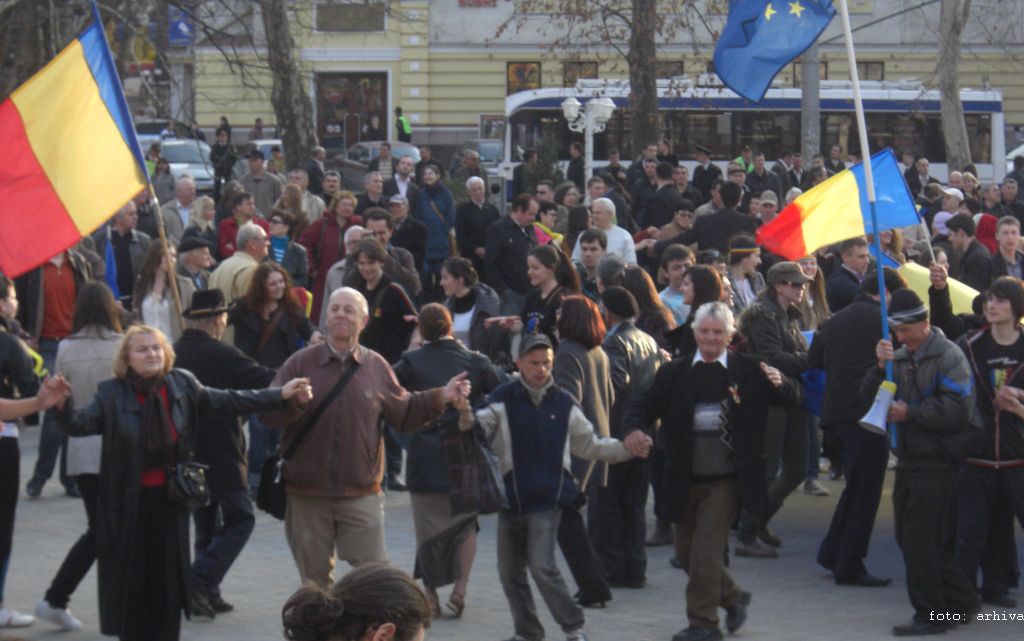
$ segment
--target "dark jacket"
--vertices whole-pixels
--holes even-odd
[[[984,467],[1024,466],[1024,421],[1009,411],[996,411],[995,402],[996,389],[988,377],[983,376],[978,364],[974,349],[975,344],[988,332],[986,328],[957,339],[957,344],[964,352],[970,365],[976,387],[975,425],[976,429],[968,449],[968,463]],[[1002,384],[1017,387],[1024,387],[1024,369],[1019,366],[1009,372]]]
[[[998,250],[992,257],[991,279],[993,280],[999,277],[1008,275],[1008,270],[1006,261]],[[1024,253],[1016,250],[1015,255],[1018,261],[1024,258]]]
[[[293,241],[288,243],[286,250],[280,264],[289,274],[293,285],[299,287],[308,288],[311,286],[309,282],[309,266],[308,253],[305,247],[299,243]]]
[[[722,178],[722,171],[715,163],[710,163],[706,170],[702,165],[698,165],[693,169],[691,181],[701,193],[701,203],[694,203],[695,207],[711,199],[711,187],[715,180]]]
[[[627,431],[642,429],[650,433],[650,426],[659,421],[665,445],[666,459],[661,491],[672,500],[662,501],[659,518],[678,523],[686,514],[691,473],[694,410],[691,353],[667,364],[659,369],[649,390],[630,407],[625,423]],[[761,370],[758,359],[744,354],[728,353],[728,379],[735,392],[727,401],[727,419],[732,438],[732,448],[738,476],[740,501],[745,510],[760,515],[765,502],[764,428],[769,406],[776,405],[798,406],[802,401],[802,392],[798,382],[784,376],[782,388],[775,389]]]
[[[192,373],[202,385],[217,389],[231,388],[257,390],[266,388],[275,376],[275,370],[261,365],[238,349],[213,338],[203,330],[186,329],[174,346],[177,367]],[[198,418],[196,434],[196,460],[211,466],[207,473],[213,493],[248,487],[248,473],[246,440],[238,418],[234,416],[203,415]]]
[[[652,226],[660,228],[673,221],[674,215],[682,196],[674,185],[667,185],[658,189],[652,196],[647,199],[645,220],[637,222],[644,228]]]
[[[530,250],[537,245],[536,235],[532,224],[523,229],[511,217],[505,216],[490,226],[486,235],[485,278],[487,283],[501,295],[507,288],[524,296],[529,291],[530,286],[527,274],[527,256]]]
[[[985,247],[973,238],[967,248],[959,258],[951,263],[950,270],[950,276],[979,291],[983,291],[988,288],[992,280],[993,257]]]
[[[415,177],[411,177],[405,195],[409,203],[410,211],[410,215],[418,200],[418,196],[420,188],[415,181]],[[386,200],[392,196],[400,193],[398,184],[393,174],[384,180],[382,192]]]
[[[501,302],[495,290],[482,282],[473,286],[476,297],[470,324],[469,341],[468,348],[483,353],[494,362],[501,352],[506,334],[500,327],[486,327],[484,321],[488,318],[500,315],[500,308]],[[444,303],[451,313],[456,302],[453,297],[449,297]]]
[[[412,255],[417,272],[422,271],[426,255],[427,237],[427,228],[418,220],[409,214],[395,229],[390,240],[391,245],[405,249]]]
[[[949,288],[935,289],[932,285],[929,289],[929,302],[928,302],[930,321],[933,326],[939,327],[948,338],[955,341],[968,332],[972,332],[982,329],[987,324],[983,314],[955,314],[953,310]],[[977,310],[980,294],[975,300],[975,307]]]
[[[757,355],[787,375],[796,377],[808,369],[807,344],[800,330],[799,325],[801,314],[798,308],[782,309],[773,295],[774,288],[769,288],[749,307],[742,314],[739,324],[739,331],[746,339],[748,353]]]
[[[784,198],[785,194],[782,189],[779,177],[771,171],[765,169],[764,174],[758,174],[755,170],[746,174],[746,185],[752,196],[760,198],[761,194],[767,190],[773,191],[778,198],[780,202],[784,202]]]
[[[580,157],[570,159],[566,172],[566,179],[574,183],[581,193],[585,193],[585,183],[586,177],[584,174],[584,159],[581,155]]]
[[[306,168],[309,180],[308,190],[315,195],[323,197],[323,180],[325,176],[325,172],[321,167],[320,163],[313,159],[308,164]]]
[[[43,274],[43,267],[40,266],[16,278],[15,283],[17,295],[20,303],[17,318],[24,330],[34,338],[39,339],[44,315]],[[80,291],[81,287],[93,277],[87,262],[81,254],[69,249],[64,256],[73,271],[76,291]]]
[[[275,369],[279,368],[289,356],[306,345],[314,332],[314,328],[307,317],[303,315],[296,323],[286,311],[279,317],[276,326],[262,346],[257,350],[266,323],[257,311],[251,310],[245,303],[240,301],[231,307],[229,314],[229,324],[234,327],[234,346],[263,366]]]
[[[20,397],[25,398],[33,396],[37,393],[39,386],[39,379],[31,358],[19,338],[7,329],[4,323],[0,320],[0,398],[9,399],[14,399],[16,391]]]
[[[75,411],[70,400],[58,414],[62,427],[73,436],[101,434],[103,438],[95,530],[99,583],[98,594],[102,634],[120,635],[126,615],[126,591],[139,582],[129,572],[139,566],[137,532],[143,456],[140,440],[141,420],[143,409],[129,383],[123,379],[111,379],[100,383],[95,398],[88,407]],[[281,388],[253,391],[218,390],[204,387],[188,371],[174,369],[165,377],[172,422],[178,433],[178,458],[184,460],[187,444],[192,442],[199,415],[238,415],[262,411],[282,406]],[[176,526],[181,575],[186,578],[190,572],[189,512],[183,508],[177,512]],[[185,591],[191,593],[190,582],[184,581]],[[187,613],[189,599],[184,600]]]
[[[877,302],[862,294],[854,302],[825,321],[816,333],[809,350],[807,359],[809,367],[825,369],[826,379],[820,425],[825,428],[838,424],[858,423],[873,402],[874,396],[863,397],[859,394],[860,384],[866,373],[877,366],[875,354],[876,343],[882,338],[880,306]]]
[[[138,229],[130,230],[129,253],[133,278],[136,280],[141,271],[143,259],[152,241],[151,237]],[[106,247],[111,235],[114,231],[110,225],[105,225],[91,235],[91,239],[94,246],[94,250],[102,259],[106,260]],[[133,282],[131,290],[122,293],[122,295],[130,295],[135,286]]]
[[[894,377],[897,386],[896,399],[908,403],[907,419],[896,425],[896,443],[894,451],[902,468],[931,464],[954,464],[962,462],[969,452],[969,445],[972,434],[967,431],[974,412],[975,398],[971,369],[964,352],[945,337],[939,328],[932,327],[932,334],[913,355],[904,347],[897,350],[893,359]],[[864,378],[861,388],[861,396],[873,398],[886,372],[876,364]]]
[[[487,236],[487,229],[501,218],[498,210],[485,200],[482,205],[478,205],[471,200],[467,200],[459,205],[456,211],[456,221],[455,226],[458,249],[461,256],[471,261],[479,274],[484,275],[484,259],[476,254],[477,249],[486,248]]]
[[[642,397],[652,385],[655,375],[662,363],[662,357],[658,345],[650,335],[637,328],[632,321],[624,321],[606,334],[602,346],[608,358],[611,371],[611,381],[615,399],[612,408],[610,424],[610,435],[622,440],[628,433],[624,423],[626,413],[634,401]],[[642,464],[638,461],[623,465]]]
[[[501,377],[484,354],[468,349],[456,340],[448,338],[426,343],[418,349],[406,352],[393,368],[399,383],[409,391],[421,391],[443,386],[454,376],[462,372],[467,372],[472,391],[471,403],[475,404],[480,398],[489,393],[501,383]],[[448,492],[448,463],[444,456],[442,439],[447,428],[457,429],[457,414],[450,409],[444,416],[412,434],[407,449],[408,455],[406,477],[407,486],[411,492]]]
[[[736,233],[745,232],[751,234],[755,234],[756,226],[753,219],[732,209],[724,208],[712,214],[698,217],[691,229],[673,238],[660,241],[655,246],[655,254],[660,255],[668,245],[676,243],[687,245],[697,243],[700,250],[715,249],[724,254],[728,253],[729,247],[729,241]]]
[[[835,314],[854,301],[859,294],[861,283],[850,270],[838,264],[835,268],[833,273],[826,282],[826,295],[829,308]]]

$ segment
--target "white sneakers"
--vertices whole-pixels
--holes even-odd
[[[66,609],[56,608],[52,606],[45,599],[39,601],[35,607],[35,616],[41,620],[54,624],[67,631],[77,630],[81,628],[81,622]]]
[[[31,626],[34,622],[34,617],[22,614],[7,608],[0,608],[0,629],[5,628],[14,628]]]

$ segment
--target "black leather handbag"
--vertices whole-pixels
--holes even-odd
[[[192,511],[210,504],[211,498],[207,476],[208,466],[189,459],[169,467],[167,480],[168,498],[171,502]]]
[[[330,404],[338,396],[354,375],[359,366],[358,361],[353,361],[351,365],[298,429],[298,434],[283,453],[279,449],[265,459],[261,468],[261,476],[257,494],[257,507],[278,519],[283,520],[285,516],[287,501],[285,486],[286,461],[291,458],[311,431],[315,423]]]

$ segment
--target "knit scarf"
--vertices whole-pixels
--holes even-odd
[[[147,378],[141,377],[131,369],[125,377],[135,394],[144,396],[140,438],[143,448],[143,469],[152,469],[165,467],[173,463],[176,458],[175,441],[173,433],[173,425],[166,405],[161,395],[161,390],[166,382],[163,375]]]

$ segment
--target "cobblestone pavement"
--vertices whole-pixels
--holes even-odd
[[[909,619],[911,611],[905,589],[903,565],[893,537],[890,475],[868,562],[871,572],[894,579],[891,587],[874,589],[835,586],[828,574],[815,565],[814,556],[841,489],[841,483],[822,481],[834,494],[830,497],[811,497],[798,491],[791,497],[772,526],[784,541],[779,560],[733,559],[734,577],[754,595],[748,622],[736,638],[765,641],[852,640],[890,638],[892,625]],[[185,622],[182,638],[189,641],[245,640],[250,641],[281,639],[280,607],[299,582],[285,539],[282,523],[260,513],[253,536],[221,588],[237,610],[210,623]],[[78,501],[64,497],[59,483],[52,479],[40,500],[26,500],[23,489],[36,458],[37,430],[28,430],[22,441],[22,498],[18,507],[13,556],[7,583],[7,606],[31,613],[70,546],[84,528],[85,513]],[[685,574],[668,566],[669,547],[650,549],[647,588],[640,590],[617,590],[606,610],[587,610],[587,629],[592,641],[667,641],[685,625]],[[438,620],[428,633],[428,640],[499,641],[512,636],[511,619],[496,575],[495,516],[482,518],[478,558],[473,570],[466,610],[461,620]],[[72,610],[85,624],[81,632],[66,634],[41,621],[18,632],[27,640],[60,639],[84,641],[107,639],[98,633],[95,574],[93,570],[72,599]],[[387,503],[388,548],[392,563],[411,571],[415,539],[407,494],[391,495]],[[976,622],[945,635],[951,639],[1024,639],[1024,621]],[[536,594],[549,639],[563,638]],[[1024,559],[1024,535],[1018,534],[1019,555]],[[1024,609],[1009,610],[1019,617]]]

